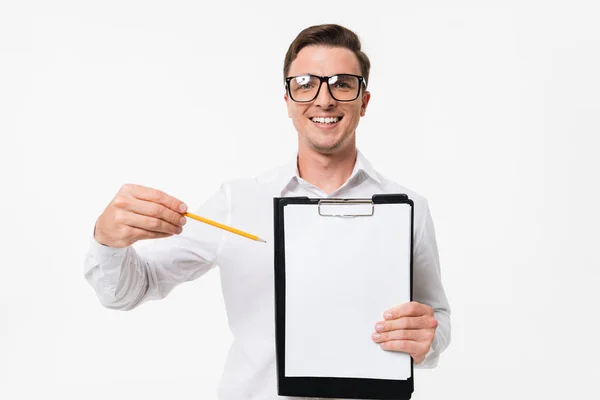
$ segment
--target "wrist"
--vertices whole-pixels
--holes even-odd
[[[101,233],[98,231],[97,230],[97,222],[94,226],[93,237],[94,240],[99,244],[106,247],[114,247],[106,243],[108,243],[110,242],[105,239],[107,238],[102,237]]]

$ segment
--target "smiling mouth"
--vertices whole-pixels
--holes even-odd
[[[338,123],[342,120],[343,117],[339,116],[341,117],[314,117],[310,118],[311,121],[316,124],[321,125],[334,125]]]

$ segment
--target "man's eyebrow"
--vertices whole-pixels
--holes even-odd
[[[362,76],[362,74],[360,73],[342,72],[338,72],[330,75],[322,75],[314,73],[301,73],[293,75],[292,74],[288,75],[291,77],[302,76],[311,75],[319,77],[326,76],[345,75],[349,75]]]

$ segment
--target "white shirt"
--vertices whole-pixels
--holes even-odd
[[[85,276],[95,291],[102,305],[110,309],[129,310],[149,300],[163,298],[179,284],[198,278],[214,267],[219,267],[223,296],[234,341],[230,349],[219,388],[219,399],[226,400],[259,399],[287,399],[277,395],[277,377],[275,361],[273,219],[273,198],[293,196],[325,197],[369,197],[377,193],[405,193],[414,201],[413,262],[413,300],[434,307],[438,325],[431,349],[424,362],[415,367],[431,368],[436,366],[440,355],[450,343],[450,309],[441,281],[439,260],[434,228],[427,201],[424,197],[387,179],[376,172],[359,150],[353,172],[348,180],[337,190],[329,195],[299,177],[296,160],[256,178],[233,181],[223,184],[220,190],[194,212],[200,215],[257,235],[266,240],[267,244],[259,243],[205,224],[187,222],[182,233],[168,238],[140,242],[129,248],[112,248],[101,245],[92,238],[84,269]]]

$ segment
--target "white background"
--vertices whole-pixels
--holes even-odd
[[[429,198],[436,228],[445,285],[452,309],[452,343],[435,370],[417,371],[415,399],[598,398],[598,335],[599,227],[600,33],[598,2],[468,1],[320,2],[76,1],[31,2],[2,0],[0,7],[0,168],[1,174],[0,399],[66,398],[95,399],[214,399],[230,340],[216,271],[178,288],[166,300],[148,303],[130,313],[104,310],[83,277],[83,262],[95,220],[123,183],[130,182],[159,188],[196,207],[226,180],[256,174],[290,160],[296,145],[296,135],[283,103],[282,66],[286,48],[300,30],[315,23],[338,22],[358,32],[372,61],[370,106],[358,129],[358,145],[380,172]],[[324,326],[323,331],[332,338],[343,333]]]

